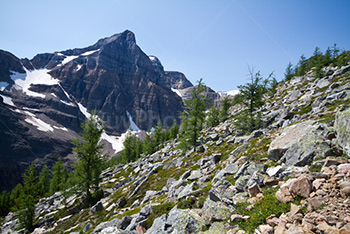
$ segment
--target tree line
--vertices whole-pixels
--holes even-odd
[[[350,55],[349,51],[344,51],[346,50],[341,51],[335,43],[332,47],[328,47],[324,54],[317,46],[314,51],[312,56],[307,60],[304,55],[301,55],[299,61],[294,67],[290,61],[287,67],[285,73],[285,80],[289,80],[296,76],[302,76],[306,74],[309,70],[314,70],[315,74],[315,78],[320,78],[324,76],[323,68],[330,65],[336,66],[340,67],[346,65],[350,59]]]
[[[61,158],[59,158],[50,171],[46,164],[38,174],[36,166],[33,163],[26,169],[23,175],[23,182],[16,185],[11,192],[3,191],[0,196],[0,217],[5,216],[10,211],[15,211],[19,213],[20,227],[30,231],[34,229],[35,204],[43,197],[47,197],[52,195],[56,192],[61,191],[67,196],[73,193],[79,193],[83,194],[83,201],[87,206],[91,205],[98,199],[101,194],[98,185],[100,181],[100,174],[102,170],[106,165],[104,158],[101,152],[103,145],[99,143],[100,138],[104,128],[101,123],[95,112],[92,112],[90,118],[82,124],[83,131],[78,139],[73,139],[74,146],[73,150],[78,161],[74,166],[73,171],[65,167]]]

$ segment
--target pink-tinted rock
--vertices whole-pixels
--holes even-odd
[[[338,165],[338,166],[337,168],[339,173],[341,173],[345,174],[350,173],[350,163],[346,163],[348,164],[342,164]]]
[[[306,176],[301,176],[291,183],[290,190],[291,193],[297,195],[307,198],[308,198],[312,190],[312,183],[309,178],[305,177]]]

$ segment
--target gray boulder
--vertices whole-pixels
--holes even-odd
[[[200,229],[200,227],[204,225],[204,223],[201,217],[195,212],[191,210],[187,209],[177,209],[175,206],[169,213],[166,223],[167,226],[171,226],[172,228],[172,233],[194,233]]]
[[[349,156],[350,154],[350,140],[349,142],[350,136],[350,108],[346,110],[337,112],[334,125],[334,128],[337,134],[336,136],[337,142],[344,150]]]
[[[120,219],[113,219],[113,220],[106,222],[101,223],[90,233],[92,234],[96,234],[100,233],[105,229],[110,227],[114,227],[117,226],[117,225],[120,221]]]
[[[233,207],[229,206],[222,202],[218,201],[217,202],[210,200],[212,199],[207,198],[202,208],[203,214],[202,216],[206,224],[208,224],[212,222],[213,221],[220,221],[227,220],[230,216],[233,211]]]
[[[153,233],[165,234],[169,232],[166,232],[166,224],[167,216],[168,215],[164,214],[163,215],[155,219],[152,226],[147,230],[146,234],[155,234]]]
[[[312,162],[314,157],[317,155],[321,157],[325,157],[332,154],[331,146],[323,139],[318,136],[313,132],[311,132],[306,136],[305,136],[298,142],[292,145],[285,153],[281,159],[281,162],[285,162],[286,165],[291,166],[301,166],[310,165]]]
[[[93,206],[90,210],[90,213],[93,214],[94,214],[103,209],[103,206],[101,202],[99,202]]]
[[[128,227],[132,220],[133,219],[129,216],[125,216],[118,222],[117,227],[123,230],[124,230]]]

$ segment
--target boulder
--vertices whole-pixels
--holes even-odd
[[[272,167],[268,168],[266,171],[267,174],[271,177],[277,176],[283,171],[283,167],[279,165],[280,166]]]
[[[117,201],[117,203],[116,204],[118,208],[123,208],[127,202],[125,198],[126,197],[120,197]]]
[[[128,227],[132,220],[133,219],[129,216],[125,216],[118,222],[117,227],[123,230],[124,230]]]
[[[91,233],[91,234],[95,234],[102,233],[103,230],[110,227],[114,227],[117,226],[117,225],[120,221],[120,219],[113,219],[113,220],[106,222],[101,223],[98,225],[96,227]]]
[[[337,169],[339,173],[341,173],[345,174],[350,173],[350,163],[345,163],[347,164],[341,164],[337,166]]]
[[[91,223],[87,223],[83,229],[83,233],[85,233],[89,231],[91,229],[92,225]]]
[[[183,189],[179,188],[180,189],[182,190],[178,193],[178,197],[177,197],[180,201],[180,199],[185,197],[189,195],[193,192],[193,187],[195,184],[195,182],[191,182],[193,183],[187,185],[183,188],[181,188]]]
[[[93,206],[90,210],[90,213],[93,214],[94,214],[103,209],[103,207],[102,202],[99,202]]]
[[[276,198],[282,203],[286,203],[294,200],[293,196],[290,191],[290,187],[293,181],[294,183],[295,179],[290,179],[280,187],[280,188],[276,193]]]
[[[202,178],[202,174],[200,169],[192,171],[191,172],[191,173],[189,177],[187,179],[191,181],[196,180],[198,180],[201,176]]]
[[[307,198],[308,198],[311,192],[313,187],[312,185],[312,181],[308,178],[304,176],[301,176],[292,182],[290,188],[291,193]]]
[[[195,212],[191,210],[187,209],[178,209],[175,207],[169,212],[168,217],[166,222],[166,226],[171,226],[173,231],[172,233],[196,233],[204,223],[201,217]]]
[[[259,187],[257,183],[255,183],[249,187],[248,186],[248,190],[250,197],[254,197],[259,193],[261,192]]]
[[[336,138],[338,143],[344,150],[349,156],[350,154],[350,140],[349,142],[350,136],[350,108],[343,111],[338,111],[335,118],[334,128],[337,134],[336,133]]]
[[[136,230],[138,234],[142,234],[146,233],[146,230],[143,226],[139,225],[136,227]]]
[[[275,161],[279,160],[283,155],[283,153],[287,151],[292,145],[298,142],[304,137],[308,134],[309,134],[312,129],[314,129],[313,125],[314,121],[306,121],[301,123],[290,126],[285,128],[281,135],[275,138],[271,143],[268,150],[268,158]]]
[[[212,222],[213,221],[221,221],[225,220],[229,218],[233,209],[232,207],[228,206],[224,203],[219,201],[217,202],[212,201],[211,199],[207,198],[203,206],[202,210],[203,212],[203,216],[202,216],[206,224],[208,224]]]
[[[146,206],[142,208],[140,212],[140,215],[147,217],[153,213],[151,206]]]
[[[237,192],[236,188],[230,183],[226,180],[221,180],[217,182],[216,182],[213,186],[209,193],[209,199],[216,202],[217,201],[219,201],[224,202],[224,203],[233,205],[234,204],[232,199],[233,197]]]
[[[155,219],[151,227],[147,230],[146,234],[152,234],[157,233],[161,234],[165,234],[169,233],[165,231],[167,216],[168,215],[164,214],[163,215]]]

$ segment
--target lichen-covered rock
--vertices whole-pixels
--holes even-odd
[[[337,134],[336,137],[338,144],[343,147],[344,151],[349,155],[350,155],[350,140],[349,142],[350,136],[350,108],[346,110],[337,112],[334,125],[334,128]]]
[[[167,218],[166,225],[171,226],[173,231],[171,232],[174,233],[194,233],[200,229],[204,224],[203,219],[195,212],[191,210],[187,209],[181,210],[183,209],[177,209],[175,206],[169,213]]]
[[[298,142],[310,132],[310,130],[314,129],[313,125],[314,121],[306,121],[301,123],[290,126],[285,128],[281,135],[274,139],[271,143],[268,150],[268,155],[269,159],[276,161],[280,159],[283,155],[283,153],[287,151],[292,145]]]
[[[202,209],[203,213],[203,218],[206,224],[208,224],[213,221],[220,221],[225,220],[229,218],[233,210],[233,208],[229,206],[222,202],[218,201],[217,202],[210,200],[212,199],[207,198],[204,204]]]
[[[165,234],[167,233],[165,228],[166,226],[167,215],[165,214],[163,214],[163,215],[155,219],[152,226],[147,230],[146,234],[152,234],[154,233]]]

